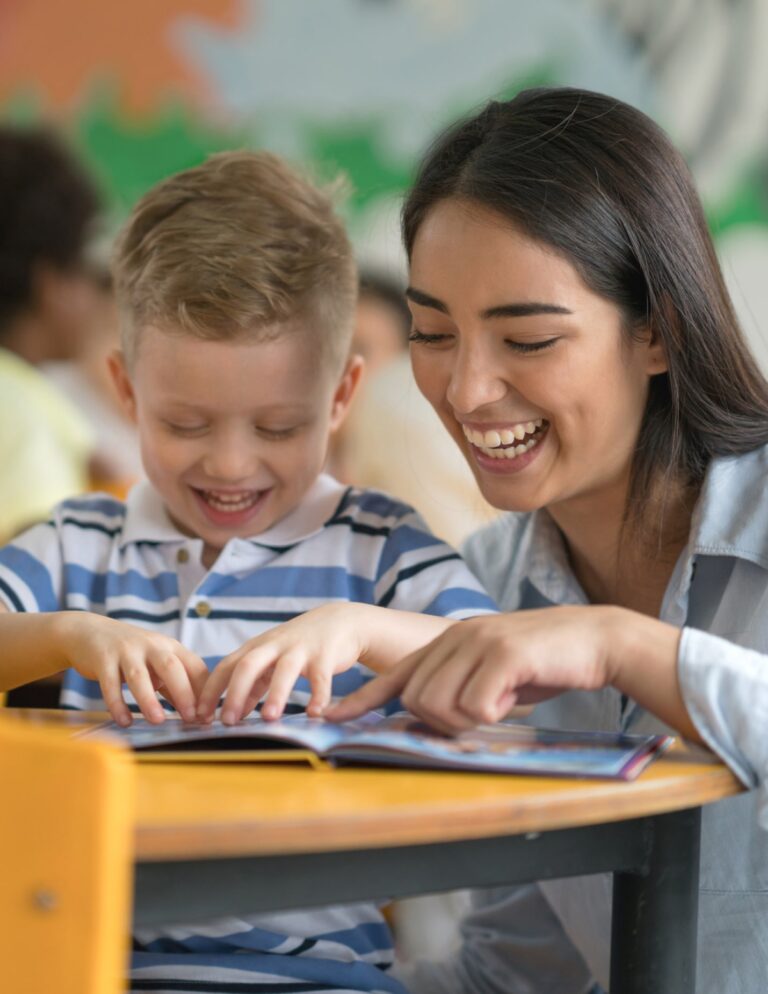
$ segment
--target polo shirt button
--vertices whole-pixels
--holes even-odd
[[[184,563],[188,562],[190,557],[188,549],[184,548],[180,548],[177,552],[176,557],[178,563]]]
[[[196,604],[195,609],[195,613],[200,617],[206,617],[210,615],[211,611],[211,605],[205,601],[201,601]]]

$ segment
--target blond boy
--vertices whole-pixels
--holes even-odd
[[[126,503],[99,496],[67,501],[56,509],[50,522],[30,530],[0,552],[0,690],[65,669],[62,705],[79,708],[105,707],[124,725],[135,710],[158,722],[172,705],[187,719],[210,715],[232,673],[238,674],[236,719],[265,695],[274,715],[286,706],[320,711],[329,698],[358,688],[371,674],[357,659],[377,669],[386,669],[396,658],[396,636],[388,658],[341,652],[342,663],[307,664],[292,658],[248,672],[248,659],[259,653],[259,635],[290,618],[301,642],[301,614],[320,605],[358,602],[362,612],[381,606],[425,613],[425,640],[450,620],[493,609],[457,555],[432,536],[412,510],[378,493],[345,488],[322,472],[330,435],[344,419],[362,364],[348,355],[357,279],[349,243],[328,197],[272,155],[225,153],[160,184],[139,202],[118,243],[113,270],[122,327],[122,351],[111,359],[112,374],[126,409],[138,426],[147,481],[133,490]],[[145,931],[135,937],[133,990],[218,991],[225,989],[292,990],[401,991],[387,971],[392,955],[390,936],[374,906],[354,906]]]

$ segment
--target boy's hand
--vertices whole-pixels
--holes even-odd
[[[306,712],[313,716],[321,715],[331,699],[332,675],[348,669],[365,655],[367,644],[364,634],[365,606],[346,602],[327,605],[311,610],[252,639],[220,661],[210,675],[200,695],[197,713],[200,720],[211,721],[222,694],[227,690],[221,717],[226,724],[234,724],[248,714],[267,693],[260,713],[268,720],[279,718],[297,679],[302,675],[309,680],[312,694]]]
[[[85,678],[98,680],[106,706],[116,722],[126,727],[132,723],[131,713],[123,698],[122,683],[127,684],[145,718],[154,723],[161,723],[166,715],[155,693],[158,689],[173,704],[186,721],[196,720],[196,701],[209,672],[201,658],[172,638],[116,620],[85,612],[64,612],[59,617],[61,647],[66,658],[65,665],[74,667]]]
[[[399,695],[407,709],[438,729],[451,733],[504,718],[515,705],[533,704],[569,689],[598,689],[610,683],[609,652],[611,615],[595,607],[559,607],[472,618],[454,625],[428,645],[410,655],[387,674],[380,676],[327,710],[326,717],[334,721],[349,720]]]

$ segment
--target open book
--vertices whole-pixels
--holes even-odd
[[[350,763],[434,769],[467,770],[540,775],[632,779],[672,741],[668,736],[638,735],[544,729],[521,724],[484,725],[453,737],[443,736],[406,713],[387,717],[372,712],[355,721],[335,724],[301,714],[289,715],[277,721],[267,722],[256,714],[231,727],[217,721],[209,725],[187,724],[171,716],[161,725],[152,725],[139,717],[127,730],[111,722],[84,733],[90,735],[107,732],[118,736],[144,759],[226,761],[308,760],[315,765]]]

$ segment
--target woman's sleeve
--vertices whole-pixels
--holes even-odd
[[[768,826],[768,656],[696,629],[684,628],[678,658],[678,671],[683,697],[693,723],[708,746],[721,757],[747,787],[761,786],[760,818],[764,828]]]

